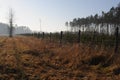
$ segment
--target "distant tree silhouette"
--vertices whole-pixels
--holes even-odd
[[[66,22],[65,25],[67,28],[68,31],[68,22]]]
[[[12,8],[9,10],[9,37],[13,37],[13,31],[14,27],[13,26],[14,18],[14,14]]]
[[[71,30],[72,32],[74,27],[73,22],[70,22],[69,24],[71,28]]]
[[[120,9],[120,1],[117,7],[119,7]]]
[[[114,31],[116,27],[120,27],[120,2],[117,7],[113,7],[107,12],[102,11],[102,15],[94,14],[96,15],[91,15],[87,17],[81,18],[75,18],[67,24],[70,25],[71,29],[71,31],[78,31],[82,28],[81,32],[82,31],[87,31],[85,30],[90,31],[90,27],[93,26],[94,30],[92,31],[98,31],[98,29],[101,33],[101,29],[106,31],[103,32],[107,32],[105,33],[109,34],[109,28],[114,28]]]

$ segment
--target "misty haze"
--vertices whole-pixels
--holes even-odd
[[[0,0],[0,80],[120,80],[120,0]]]

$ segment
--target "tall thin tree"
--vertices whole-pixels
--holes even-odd
[[[9,37],[13,37],[13,32],[14,26],[13,28],[14,16],[13,10],[12,7],[9,11]]]

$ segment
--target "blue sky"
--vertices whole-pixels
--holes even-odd
[[[40,30],[40,19],[41,21],[41,30],[44,31],[51,32],[55,31],[66,30],[65,23],[67,21],[69,21],[73,19],[73,18],[84,17],[88,16],[92,14],[97,14],[95,13],[101,14],[101,11],[107,11],[113,6],[117,6],[117,5],[120,1],[120,0],[0,0],[0,22],[8,23],[8,16],[9,8],[12,8],[14,10],[15,18],[15,24],[18,24],[20,26],[22,25],[29,26],[30,29],[38,31]]]

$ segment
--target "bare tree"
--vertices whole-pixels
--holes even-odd
[[[9,37],[13,37],[13,32],[14,26],[13,28],[14,17],[14,13],[12,7],[9,11],[9,17],[8,15],[9,19]]]

